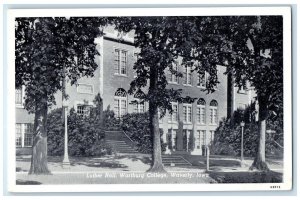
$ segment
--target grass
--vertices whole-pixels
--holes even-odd
[[[209,176],[214,179],[217,183],[281,183],[282,181],[282,174],[277,172],[271,171],[267,172],[209,172]]]

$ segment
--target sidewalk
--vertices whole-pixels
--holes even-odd
[[[115,184],[126,183],[130,184],[139,183],[143,184],[156,183],[211,183],[231,181],[254,181],[258,180],[267,181],[279,181],[282,173],[282,162],[279,161],[269,160],[268,163],[271,170],[276,171],[263,176],[261,172],[248,171],[253,161],[250,159],[246,159],[243,167],[240,167],[240,161],[233,158],[224,158],[212,157],[210,160],[210,171],[206,172],[206,161],[205,157],[194,157],[193,163],[197,166],[185,167],[164,167],[168,173],[164,175],[145,172],[150,168],[151,158],[149,155],[139,154],[129,154],[127,155],[114,155],[90,158],[82,157],[71,157],[70,160],[71,165],[67,168],[62,168],[62,157],[48,157],[48,167],[53,175],[28,175],[30,164],[30,156],[17,156],[17,184]]]

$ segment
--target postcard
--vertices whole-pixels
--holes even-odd
[[[292,190],[292,149],[291,36],[291,11],[289,7],[221,7],[195,8],[125,8],[93,9],[8,9],[7,34],[8,52],[7,81],[9,97],[6,111],[8,124],[7,141],[9,192],[73,192],[170,191],[249,191]]]

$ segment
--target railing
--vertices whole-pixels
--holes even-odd
[[[131,137],[127,135],[125,131],[122,130],[121,133],[122,131],[124,135],[134,144],[136,143],[130,138]]]
[[[178,156],[180,157],[184,160],[191,166],[193,165],[187,160],[183,157],[182,156]]]
[[[123,137],[130,141],[131,142],[127,142],[131,144],[127,144],[129,145],[134,149],[136,149],[136,143],[132,140],[128,134],[126,134],[126,132],[122,130],[116,130],[112,131],[104,131],[108,133],[111,132],[117,132],[124,135],[126,137]],[[119,139],[121,139],[120,137]]]

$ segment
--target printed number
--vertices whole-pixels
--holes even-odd
[[[280,186],[270,186],[271,189],[280,189]]]

